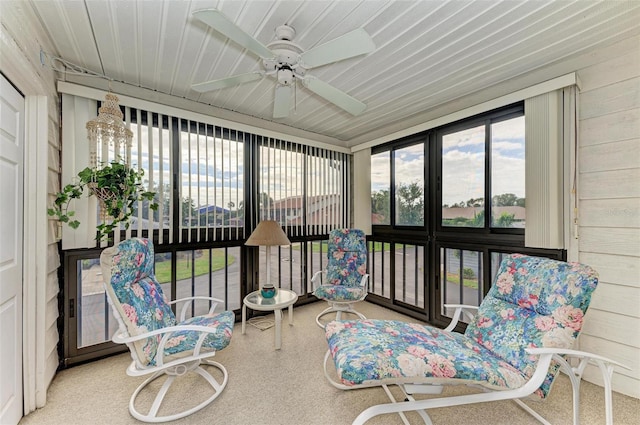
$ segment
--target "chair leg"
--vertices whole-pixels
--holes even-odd
[[[333,303],[329,302],[330,306],[317,315],[316,320],[317,325],[324,330],[324,324],[320,320],[321,317],[329,313],[336,312],[336,320],[342,320],[342,313],[344,312],[353,314],[357,316],[361,319],[365,320],[367,318],[363,314],[355,310],[352,303],[344,304],[346,303]]]
[[[228,374],[226,368],[220,363],[209,360],[202,360],[180,365],[163,371],[156,372],[143,382],[135,391],[130,399],[129,410],[132,416],[140,421],[153,423],[166,422],[185,417],[200,410],[208,405],[216,399],[222,392],[226,386],[228,379]],[[174,414],[163,416],[157,416],[157,415],[165,396],[176,378],[185,374],[193,372],[199,375],[207,381],[214,391],[210,397],[196,406]],[[140,392],[150,383],[164,374],[167,378],[156,396],[148,413],[144,414],[138,411],[135,406],[135,401]],[[222,382],[218,382],[210,373],[200,366],[200,364],[214,367],[221,371],[223,375]]]

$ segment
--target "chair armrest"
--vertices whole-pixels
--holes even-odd
[[[460,320],[461,316],[464,314],[465,317],[470,320],[474,317],[478,309],[477,306],[458,304],[444,304],[444,308],[455,308],[454,314],[452,319],[450,323],[444,330],[450,332],[455,328]]]
[[[215,355],[215,351],[206,351],[202,353],[200,351],[205,338],[210,334],[218,333],[218,329],[206,326],[194,325],[182,325],[180,326],[173,326],[160,329],[134,336],[129,336],[126,331],[122,331],[116,332],[112,338],[113,343],[123,343],[127,344],[142,340],[158,335],[163,335],[157,347],[156,353],[153,359],[155,360],[155,366],[145,365],[139,363],[138,355],[134,355],[135,351],[133,347],[129,347],[131,351],[134,362],[138,364],[140,369],[130,366],[126,372],[133,376],[137,376],[145,374],[155,370],[160,370],[170,366],[208,357]],[[179,331],[192,331],[200,333],[198,340],[193,349],[185,352],[192,353],[186,356],[180,356],[174,359],[170,358],[168,363],[165,363],[164,349],[167,342],[172,335]]]
[[[586,367],[590,363],[595,364],[600,370],[603,379],[605,400],[606,425],[613,425],[612,377],[613,377],[614,365],[628,370],[632,369],[618,362],[599,355],[581,351],[568,349],[542,347],[544,348],[529,348],[525,349],[528,354],[540,356],[539,361],[549,356],[560,365],[560,369],[564,371],[570,379],[572,385],[573,397],[573,410],[574,424],[579,422],[579,391],[583,373]],[[580,360],[575,368],[568,362],[574,359]]]
[[[201,296],[195,296],[191,297],[187,297],[175,300],[168,303],[170,305],[176,304],[184,302],[181,309],[180,308],[179,319],[180,321],[184,321],[186,318],[186,313],[189,305],[189,301],[203,300],[204,301],[211,301],[212,304],[208,312],[210,314],[212,314],[219,303],[224,303],[223,300],[211,297]]]
[[[207,326],[195,325],[181,325],[177,326],[172,326],[148,332],[134,336],[130,336],[125,332],[117,332],[112,338],[113,343],[131,343],[158,335],[162,335],[162,337],[158,344],[155,357],[157,366],[162,366],[164,357],[163,354],[167,342],[175,332],[188,331],[199,332],[200,334],[192,352],[194,356],[199,356],[203,341],[210,334],[214,334],[218,332],[218,329]]]
[[[326,274],[326,270],[321,270],[314,273],[314,274],[311,279],[312,285],[313,283],[312,288],[313,290],[317,289],[317,287],[322,285],[322,281],[325,280],[321,277]]]
[[[116,343],[130,343],[149,338],[158,335],[163,335],[162,339],[169,338],[174,332],[185,331],[192,331],[208,333],[213,333],[217,332],[217,329],[206,326],[196,325],[183,325],[179,326],[172,326],[163,328],[133,336],[129,336],[127,332],[116,332],[111,340]]]
[[[528,348],[524,350],[533,355],[552,354],[555,360],[567,362],[566,358],[579,360],[579,365],[576,367],[571,367],[572,371],[580,376],[581,376],[587,364],[590,363],[597,365],[600,367],[610,367],[617,366],[628,370],[632,369],[623,364],[608,358],[587,352],[577,350],[557,348],[542,347],[540,348]]]
[[[368,294],[369,274],[364,274],[362,277],[360,284],[360,285]]]

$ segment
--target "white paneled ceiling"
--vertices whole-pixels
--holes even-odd
[[[58,51],[49,53],[132,87],[138,87],[239,113],[257,122],[275,122],[277,126],[320,135],[344,147],[366,142],[437,116],[448,105],[499,84],[533,75],[540,82],[575,70],[575,60],[591,51],[640,34],[640,1],[480,1],[358,0],[208,1],[144,0],[112,1],[91,0],[37,1],[31,2]],[[266,45],[275,38],[274,29],[283,23],[294,27],[297,33],[294,40],[305,51],[362,26],[371,36],[377,47],[372,53],[312,69],[309,73],[367,104],[366,112],[354,117],[297,84],[291,115],[277,120],[272,118],[275,80],[268,78],[203,94],[193,91],[191,84],[261,70],[261,60],[254,54],[216,32],[192,16],[193,11],[216,7],[240,28]],[[457,107],[472,106],[462,102]]]

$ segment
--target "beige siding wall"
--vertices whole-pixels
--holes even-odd
[[[577,71],[582,84],[579,99],[579,146],[578,151],[579,181],[579,237],[578,242],[579,260],[594,267],[600,273],[600,285],[594,296],[580,343],[580,348],[614,359],[630,366],[631,370],[616,369],[614,377],[614,390],[640,399],[640,38],[633,42],[611,47],[618,50],[618,56]],[[602,382],[598,371],[593,367],[584,376],[597,384]]]
[[[34,149],[46,156],[47,168],[47,202],[51,201],[53,194],[59,190],[59,116],[60,112],[54,72],[40,64],[40,49],[52,53],[53,47],[47,35],[41,27],[29,3],[14,1],[0,1],[1,32],[0,39],[1,58],[0,63],[2,73],[26,96],[46,96],[47,117],[42,117],[47,129],[41,144]],[[54,223],[47,219],[46,207],[35,213],[37,223],[25,223],[27,234],[38,231],[32,227],[39,227],[47,230],[42,232],[40,239],[46,241],[46,247],[36,247],[42,254],[36,263],[36,291],[39,305],[43,307],[44,311],[37,310],[36,319],[37,339],[35,343],[35,358],[37,380],[35,394],[27,394],[27,409],[43,406],[46,400],[46,390],[56,372],[59,362],[57,348],[59,337],[57,327],[59,286],[57,272],[60,265]],[[25,172],[34,165],[31,157],[25,165]],[[25,141],[27,145],[34,144],[34,139]]]

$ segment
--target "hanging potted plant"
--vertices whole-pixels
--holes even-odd
[[[145,191],[142,182],[144,170],[137,171],[121,161],[113,161],[101,167],[87,167],[78,173],[78,182],[66,185],[56,196],[54,207],[48,209],[48,215],[57,217],[60,222],[66,223],[73,229],[79,228],[80,222],[74,218],[75,212],[69,210],[69,204],[72,199],[79,199],[87,188],[90,196],[96,196],[99,201],[102,223],[97,226],[96,241],[102,241],[122,223],[128,229],[136,202],[148,200],[150,208],[154,211],[158,209],[158,204],[154,202],[155,192],[151,191]]]

